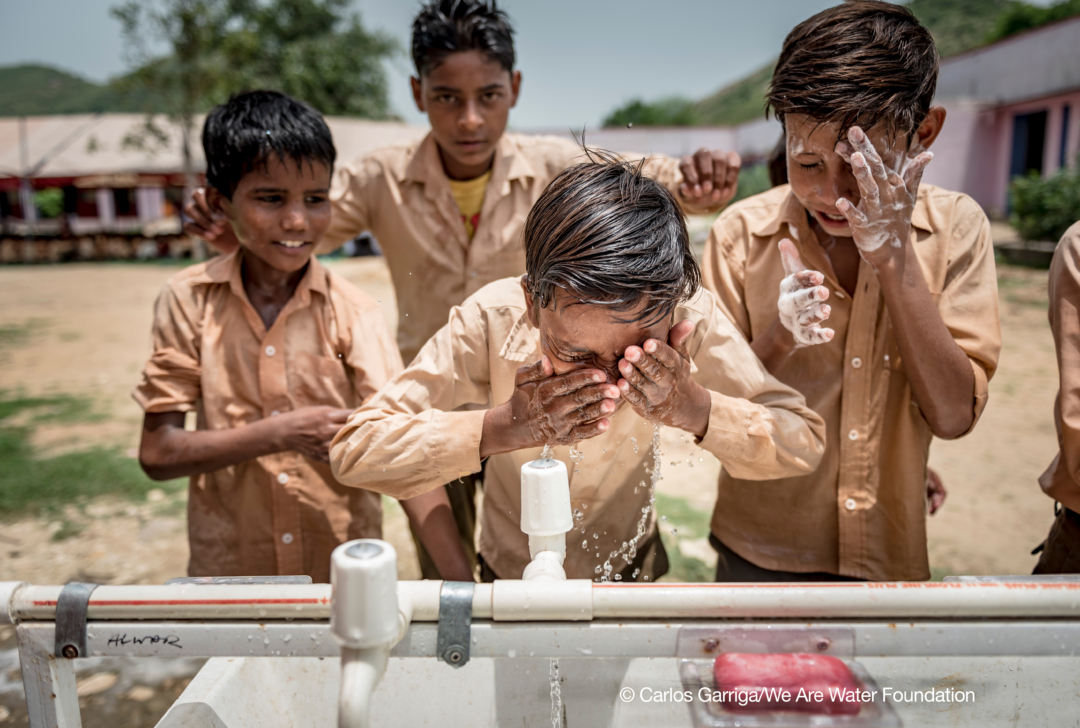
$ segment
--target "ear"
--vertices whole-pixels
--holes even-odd
[[[422,113],[426,113],[426,111],[422,91],[422,83],[420,79],[414,76],[410,77],[410,84],[414,101],[418,110]]]
[[[207,184],[206,189],[206,200],[211,212],[215,214],[220,214],[231,218],[231,210],[232,206],[231,201],[216,188]]]
[[[539,325],[537,311],[534,305],[534,299],[528,288],[528,275],[523,275],[519,281],[525,299],[527,311],[527,315],[530,323],[534,328],[539,329]]]
[[[944,124],[946,116],[946,109],[941,106],[933,106],[928,112],[927,116],[916,131],[911,145],[913,150],[924,151],[930,147],[939,135]]]
[[[522,78],[520,70],[515,70],[511,75],[511,109],[516,105],[519,96]]]

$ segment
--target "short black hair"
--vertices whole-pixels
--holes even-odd
[[[939,58],[932,35],[918,20],[909,8],[880,0],[854,0],[825,10],[799,24],[786,38],[767,95],[768,105],[782,123],[786,114],[802,114],[823,123],[838,123],[841,135],[854,124],[868,131],[881,123],[890,138],[914,133],[927,115],[934,97],[939,70]]]
[[[583,303],[625,312],[647,299],[648,305],[633,319],[617,319],[620,323],[641,322],[650,326],[671,315],[676,306],[694,296],[701,284],[701,272],[693,256],[683,213],[676,199],[662,184],[642,174],[643,162],[630,163],[605,150],[585,150],[590,161],[567,168],[552,181],[529,212],[524,230],[528,290],[540,308],[552,303],[557,287]]]
[[[495,0],[433,0],[423,6],[413,22],[411,52],[418,75],[422,77],[428,74],[452,53],[473,50],[480,50],[490,59],[496,61],[508,72],[513,72],[515,61],[512,26],[507,14],[498,8]]]
[[[213,108],[204,121],[202,140],[207,165],[206,182],[230,199],[243,176],[257,167],[264,165],[269,154],[273,153],[283,162],[289,157],[299,166],[304,163],[321,162],[332,171],[336,155],[331,133],[323,117],[309,105],[277,91],[255,90],[234,95],[226,103]]]

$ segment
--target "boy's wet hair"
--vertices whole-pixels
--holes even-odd
[[[538,307],[545,307],[554,300],[556,289],[561,289],[581,303],[606,307],[618,312],[629,311],[645,299],[647,305],[632,318],[615,318],[620,323],[638,322],[649,326],[671,316],[676,306],[692,297],[700,288],[701,272],[693,256],[683,213],[673,195],[662,185],[642,173],[643,162],[629,163],[607,151],[585,150],[590,161],[567,168],[552,181],[529,212],[524,230],[528,289]]]
[[[939,57],[931,34],[907,7],[877,0],[853,0],[821,12],[798,25],[786,38],[767,95],[767,104],[782,123],[786,114],[801,114],[823,123],[838,123],[842,135],[849,127],[857,125],[867,131],[882,123],[890,140],[914,132],[927,116],[935,93],[939,67]]]
[[[332,171],[336,156],[331,133],[322,116],[310,106],[287,95],[276,91],[256,90],[233,95],[227,103],[214,107],[206,118],[203,129],[202,141],[207,163],[206,182],[230,199],[243,176],[255,169],[265,166],[268,156],[274,153],[283,164],[289,158],[299,168],[305,163],[322,162]]]
[[[478,50],[509,72],[513,72],[515,61],[512,27],[508,16],[498,8],[495,0],[433,0],[423,6],[413,22],[411,53],[419,77],[425,77],[451,53]]]

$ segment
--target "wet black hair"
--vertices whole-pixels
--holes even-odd
[[[505,71],[512,72],[515,64],[515,54],[513,42],[513,29],[507,14],[498,8],[495,0],[433,0],[423,6],[413,22],[411,52],[418,75],[422,77],[428,74],[452,53],[473,50],[480,50],[490,59],[498,62]]]
[[[284,163],[288,157],[299,167],[304,163],[321,162],[332,171],[336,156],[331,133],[322,116],[310,106],[278,91],[256,90],[233,95],[227,103],[213,107],[203,124],[202,142],[207,164],[206,181],[230,200],[243,176],[266,163],[268,155],[273,153]]]
[[[618,312],[628,311],[647,299],[647,305],[632,319],[615,317],[619,323],[643,322],[648,327],[672,315],[676,306],[694,296],[701,284],[701,272],[693,256],[683,212],[672,194],[660,183],[642,174],[643,161],[632,164],[607,151],[585,150],[590,161],[567,168],[552,181],[529,212],[524,231],[527,277],[527,286],[536,306],[544,307],[553,302],[557,287],[582,303],[606,307]]]

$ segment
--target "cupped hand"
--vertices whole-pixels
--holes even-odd
[[[608,382],[605,373],[597,369],[578,369],[557,376],[546,354],[539,362],[518,369],[515,378],[515,390],[509,401],[516,443],[519,448],[532,447],[548,444],[570,445],[599,435],[611,427],[608,418],[618,408],[619,390]]]
[[[184,225],[184,231],[189,235],[203,239],[220,251],[227,254],[240,246],[230,223],[222,213],[214,211],[208,202],[206,188],[200,187],[195,189],[191,201],[184,206],[184,211],[187,221]]]
[[[314,406],[300,408],[274,417],[275,423],[280,429],[284,450],[294,450],[313,460],[328,463],[330,443],[346,422],[353,411],[326,406]]]
[[[701,438],[707,429],[711,402],[710,393],[692,378],[688,343],[696,324],[687,320],[674,325],[669,333],[668,342],[648,338],[641,346],[628,346],[617,366],[622,376],[617,385],[624,399],[643,417],[651,421],[685,430]]]
[[[684,181],[680,188],[681,195],[688,204],[695,207],[711,208],[725,205],[735,196],[739,172],[741,167],[741,158],[737,153],[701,148],[695,154],[684,156],[680,161],[680,168]]]

